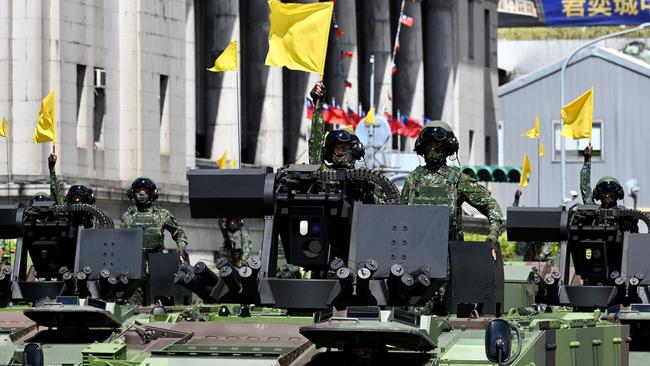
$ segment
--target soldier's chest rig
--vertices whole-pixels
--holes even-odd
[[[131,228],[141,228],[144,232],[144,248],[150,250],[160,250],[164,249],[164,233],[163,229],[164,225],[164,221],[159,210],[155,208],[152,208],[146,211],[138,211],[132,212],[132,221]]]
[[[458,218],[460,213],[458,205],[459,198],[458,189],[458,185],[460,177],[460,171],[450,168],[445,169],[441,168],[434,171],[422,167],[423,170],[419,177],[413,181],[410,193],[409,204],[440,205],[444,205],[449,208],[450,218],[450,228],[458,228],[460,224]]]

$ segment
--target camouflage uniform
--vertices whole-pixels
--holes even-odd
[[[466,202],[477,209],[489,219],[490,230],[500,234],[503,228],[503,221],[501,211],[497,201],[491,197],[490,192],[476,181],[460,171],[458,167],[450,167],[444,164],[436,169],[431,169],[425,166],[419,166],[408,176],[401,193],[401,204],[429,204],[444,205],[449,208],[449,240],[463,240],[462,212],[461,205]]]
[[[243,224],[240,228],[234,231],[228,230],[226,220],[220,219],[219,222],[224,240],[219,252],[221,256],[227,257],[232,264],[237,254],[234,248],[241,248],[241,255],[240,262],[242,266],[247,262],[250,257],[252,248],[252,242],[250,234]],[[232,241],[234,245],[229,245],[228,241]]]
[[[64,204],[64,196],[62,186],[58,179],[58,178],[53,168],[50,172],[50,196],[55,203],[59,205]]]
[[[181,228],[172,214],[167,210],[156,204],[154,204],[140,212],[135,205],[130,206],[121,218],[121,228],[141,228],[144,232],[144,250],[152,252],[158,252],[164,250],[164,229],[168,230],[176,243],[179,251],[184,252],[187,246],[188,242],[185,232]]]
[[[592,193],[591,182],[590,183],[591,177],[591,162],[585,162],[582,167],[580,174],[580,188],[583,201],[584,204],[594,204]]]
[[[321,168],[327,168],[323,162],[322,157],[322,147],[324,142],[325,130],[324,122],[322,112],[322,108],[320,106],[314,109],[312,117],[310,135],[308,143],[309,157],[309,164],[316,165],[321,165]]]

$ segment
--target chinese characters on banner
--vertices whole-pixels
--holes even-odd
[[[542,0],[544,19],[548,26],[595,26],[618,25],[636,25],[650,21],[650,0]]]

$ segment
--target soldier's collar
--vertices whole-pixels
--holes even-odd
[[[446,164],[445,162],[442,162],[438,163],[426,163],[425,168],[429,171],[434,173],[438,171],[444,166],[446,166]]]

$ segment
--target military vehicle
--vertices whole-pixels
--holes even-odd
[[[3,286],[2,297],[8,305],[21,303],[35,306],[9,307],[0,313],[0,364],[61,365],[200,365],[205,364],[258,365],[392,364],[400,362],[411,365],[629,365],[630,326],[611,321],[595,306],[588,312],[577,312],[544,305],[504,309],[503,260],[492,260],[490,246],[480,242],[448,242],[448,208],[433,206],[367,205],[360,203],[358,186],[377,186],[385,202],[396,203],[397,191],[384,177],[366,169],[323,171],[317,166],[297,165],[274,172],[269,169],[197,170],[188,173],[192,217],[259,217],[265,220],[261,256],[254,256],[241,268],[220,259],[212,269],[204,263],[180,264],[174,253],[142,253],[142,233],[137,230],[77,229],[73,240],[68,235],[72,221],[54,220],[48,215],[32,227],[32,237],[41,237],[54,248],[76,249],[62,259],[23,240],[21,246],[32,258],[47,253],[31,278],[20,279],[27,266],[19,264],[10,278],[0,276]],[[25,238],[26,207],[4,206],[0,208],[0,238]],[[10,290],[25,283],[56,283],[28,298]],[[137,286],[143,286],[148,306],[133,307],[126,301]],[[544,288],[546,295],[561,284],[555,273]],[[279,268],[277,258],[282,247],[288,268]],[[51,206],[42,211],[66,216],[66,210]],[[188,289],[200,301],[189,304]],[[514,220],[513,233],[525,225]],[[417,315],[426,309],[436,315]],[[535,277],[526,275],[531,284]]]

